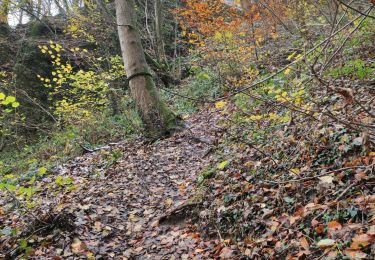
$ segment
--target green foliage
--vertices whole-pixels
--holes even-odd
[[[326,73],[328,75],[332,77],[349,77],[353,79],[363,79],[367,78],[371,76],[374,77],[373,71],[375,67],[375,63],[374,63],[370,65],[365,61],[360,59],[356,59],[354,60],[350,60],[344,65],[340,67],[333,68]]]
[[[193,76],[187,79],[187,83],[177,90],[172,90],[177,92],[179,94],[177,95],[172,94],[167,91],[163,93],[166,97],[166,99],[173,103],[174,110],[181,114],[185,116],[190,114],[198,110],[200,105],[207,99],[214,99],[222,95],[224,90],[222,84],[221,84],[219,75],[216,75],[212,70],[206,69],[208,70],[194,72],[195,76]]]

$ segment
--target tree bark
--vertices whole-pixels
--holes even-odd
[[[162,13],[162,1],[160,0],[155,0],[155,7],[154,5],[155,13],[155,29],[156,37],[157,59],[159,63],[162,63],[166,64],[166,59],[165,54],[163,37],[162,32],[162,26],[163,22]]]
[[[145,58],[144,52],[139,34],[136,28],[135,12],[135,5],[133,0],[116,0],[116,15],[120,42],[126,73],[129,79],[129,86],[131,94],[136,103],[138,109],[140,113],[148,134],[153,137],[155,137],[168,134],[177,129],[179,129],[180,123],[179,119],[175,115],[159,97],[153,78],[150,74],[150,70]]]

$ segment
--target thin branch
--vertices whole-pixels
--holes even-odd
[[[321,42],[315,46],[307,52],[300,58],[290,63],[277,71],[269,76],[252,84],[232,93],[224,97],[219,98],[211,101],[211,102],[223,100],[227,99],[245,91],[252,88],[273,78],[287,69],[293,65],[299,62],[312,53],[318,48],[325,43],[341,32],[349,26],[355,21],[362,17],[362,15],[357,16],[357,17],[350,21],[341,28]],[[372,8],[371,6],[366,12]]]
[[[375,17],[369,14],[366,14],[366,13],[359,10],[353,7],[348,4],[344,3],[342,0],[338,0],[339,3],[352,10],[362,15],[370,18],[375,19]]]
[[[287,184],[291,182],[298,182],[310,180],[314,180],[314,179],[328,175],[334,173],[340,172],[345,170],[363,168],[365,169],[371,166],[372,167],[374,165],[370,165],[370,166],[356,166],[346,167],[330,171],[317,175],[313,176],[296,179],[294,179],[286,181],[279,182],[271,181],[266,180],[265,182],[273,184],[279,184],[277,185],[283,184]],[[312,171],[308,171],[306,172],[310,172]]]

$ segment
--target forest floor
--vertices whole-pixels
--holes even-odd
[[[201,237],[193,221],[200,204],[204,203],[204,198],[200,197],[195,184],[200,174],[212,159],[212,152],[216,132],[215,128],[216,122],[214,114],[206,110],[193,116],[187,120],[187,128],[171,137],[150,143],[144,142],[125,142],[112,145],[74,159],[60,167],[54,174],[61,176],[61,182],[71,180],[74,184],[71,190],[62,193],[54,189],[49,189],[38,195],[43,201],[38,213],[34,213],[34,221],[25,221],[24,216],[15,216],[11,219],[5,219],[5,215],[0,215],[3,221],[34,223],[28,227],[28,242],[33,248],[31,255],[38,259],[42,257],[53,257],[53,259],[84,257],[91,259],[118,257],[133,259],[176,259],[209,258],[212,254],[229,256],[233,253],[231,248],[223,248],[216,234],[212,237]],[[43,186],[51,185],[52,176],[48,176],[40,180]],[[20,253],[20,247],[9,248],[8,257]],[[110,162],[114,151],[118,154],[115,161]],[[11,241],[6,241],[2,246],[4,250]]]
[[[297,160],[306,165],[317,160],[319,168],[287,171],[269,155],[250,144],[245,145],[228,133],[226,112],[213,108],[208,108],[191,116],[186,121],[187,128],[170,137],[152,142],[140,139],[113,143],[86,153],[31,181],[41,189],[31,197],[40,203],[30,209],[14,196],[0,196],[0,204],[5,205],[11,201],[20,204],[11,217],[4,211],[0,211],[0,223],[5,226],[13,226],[20,230],[17,236],[6,234],[1,237],[0,252],[5,259],[14,259],[26,254],[29,259],[240,259],[312,259],[344,255],[354,259],[371,259],[375,237],[375,198],[373,191],[375,181],[374,170],[375,152],[367,156],[339,157],[336,164],[342,167],[337,169],[322,168],[320,159],[331,160],[331,151],[341,143],[328,147],[323,143],[314,147],[318,152],[311,154],[302,147],[297,149],[286,141],[270,143],[267,153],[274,154],[280,151],[291,154],[287,161]],[[290,141],[288,134],[294,126],[289,126],[276,135],[283,135]]]

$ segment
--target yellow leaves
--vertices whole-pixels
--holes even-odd
[[[290,73],[292,70],[289,68],[287,68],[284,72],[285,75],[291,74]]]
[[[228,31],[224,33],[225,38],[229,40],[233,39],[233,33],[229,31]]]
[[[243,37],[246,36],[246,32],[242,31],[238,34]]]
[[[214,36],[214,38],[216,41],[220,41],[221,40],[223,36],[222,33],[218,32],[216,32]]]
[[[297,53],[298,52],[294,52],[286,58],[288,59],[286,60],[290,61]]]
[[[247,118],[250,120],[255,121],[259,120],[263,118],[263,115],[252,115]]]
[[[4,100],[6,96],[4,93],[0,92],[0,100]]]
[[[274,113],[269,113],[268,116],[269,119],[272,120],[276,120],[280,117],[276,114]]]
[[[13,102],[12,105],[13,108],[15,108],[19,107],[20,103],[18,102]]]
[[[227,102],[223,101],[218,101],[220,102],[216,102],[215,105],[216,108],[219,109],[223,108],[227,106]]]
[[[69,26],[69,30],[72,32],[76,32],[78,30],[78,26],[74,25],[70,25],[72,26]]]
[[[299,168],[294,168],[290,170],[291,173],[295,175],[299,175],[301,172]]]
[[[227,161],[224,161],[220,163],[217,165],[217,169],[222,170],[229,164],[229,161],[225,160]]]
[[[7,96],[3,102],[2,103],[2,104],[7,105],[16,101],[16,98],[13,96]]]
[[[304,55],[300,54],[296,56],[295,60],[299,60],[301,57],[302,59],[302,56]]]
[[[47,171],[48,170],[44,167],[40,167],[38,170],[38,174],[40,175],[44,175]]]

